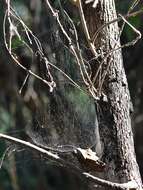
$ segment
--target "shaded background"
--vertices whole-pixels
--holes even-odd
[[[0,132],[1,132],[43,145],[52,147],[63,144],[68,144],[85,148],[95,146],[95,132],[96,122],[94,101],[87,94],[71,85],[67,79],[58,71],[50,67],[50,71],[54,77],[57,87],[52,94],[49,92],[49,88],[41,82],[30,76],[23,86],[23,82],[28,74],[16,66],[8,54],[4,47],[2,30],[3,12],[0,12],[0,19],[1,26],[0,33],[0,123]],[[0,141],[0,155],[2,160],[5,149],[7,151],[5,160],[0,171],[0,190],[10,190],[31,189],[40,190],[49,189],[53,190],[62,189],[87,189],[87,182],[78,174],[69,173],[66,169],[61,168],[51,161],[47,161],[39,155],[20,147],[11,146],[11,144]],[[57,66],[65,72],[75,81],[77,81],[80,86],[84,88],[82,81],[73,57],[66,46],[66,39],[59,33],[59,29],[50,12],[45,5],[44,1],[34,0],[28,1],[16,0],[12,2],[15,9],[25,22],[32,30],[42,43],[42,47],[50,62]],[[141,39],[135,46],[123,49],[124,64],[129,84],[134,110],[132,114],[132,123],[134,134],[136,152],[141,174],[143,177],[143,166],[142,162],[143,154],[143,130],[142,126],[143,122],[143,106],[142,97],[143,93],[142,54],[143,44]],[[13,38],[12,49],[17,55],[20,62],[27,68],[29,68],[45,79],[49,80],[44,64],[36,52],[36,47],[35,43],[31,49],[35,50],[32,56],[30,52],[17,38]],[[80,34],[80,43],[84,45],[84,37],[80,30],[79,18],[75,7],[63,0],[62,4],[75,23]],[[135,37],[133,32],[130,28],[126,26],[123,32],[121,39],[122,44],[132,40]],[[131,0],[121,1],[116,0],[117,7],[117,11],[123,14],[127,13]],[[64,17],[58,0],[56,0],[51,2],[54,7],[59,9],[62,22],[66,30],[69,31],[69,26]],[[130,19],[130,22],[139,30],[143,33],[142,16],[138,16]],[[20,34],[25,38],[23,30],[19,27]],[[87,48],[83,45],[83,51]],[[143,5],[140,3],[139,8]],[[1,6],[1,10],[5,8]],[[72,32],[69,34],[72,36]]]

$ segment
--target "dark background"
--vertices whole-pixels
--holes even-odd
[[[10,57],[4,46],[2,25],[3,19],[4,7],[1,3],[0,21],[1,27],[0,34],[0,132],[6,133],[26,140],[31,141],[28,134],[31,134],[31,127],[35,132],[31,139],[50,146],[55,146],[58,144],[68,144],[79,145],[85,147],[92,146],[95,137],[91,135],[93,131],[95,111],[92,99],[72,86],[67,80],[54,69],[50,69],[51,72],[57,85],[57,89],[52,93],[49,92],[49,88],[46,85],[32,77],[29,77],[22,89],[21,93],[19,93],[27,73],[19,68]],[[41,156],[20,147],[15,147],[8,143],[4,143],[1,139],[0,144],[0,156],[2,160],[5,152],[6,156],[0,170],[0,190],[18,190],[23,189],[28,190],[32,189],[39,190],[49,189],[53,190],[60,189],[87,189],[87,184],[79,174],[69,173],[66,169],[57,166],[51,161],[45,161]],[[82,86],[82,83],[78,72],[75,72],[77,68],[72,58],[66,48],[66,40],[59,34],[55,34],[58,30],[57,25],[53,20],[43,1],[35,0],[28,1],[16,0],[12,2],[15,9],[25,22],[32,30],[34,34],[38,37],[42,44],[43,49],[49,60],[59,67]],[[142,38],[136,45],[123,49],[123,54],[124,64],[127,76],[134,110],[132,114],[132,125],[134,133],[135,146],[137,159],[142,177],[143,175],[143,165],[142,161],[143,157],[143,101],[143,71],[142,60],[143,42]],[[17,54],[19,61],[26,67],[34,70],[39,75],[45,79],[48,79],[44,66],[42,66],[40,58],[36,54],[32,57],[28,49],[15,37],[12,46],[13,51]],[[135,36],[134,32],[126,25],[120,40],[122,44],[132,40]],[[132,1],[116,0],[117,12],[126,14]],[[76,24],[79,22],[78,15],[74,14],[74,8],[66,1],[61,1],[63,5]],[[142,22],[143,16],[139,15],[128,20],[143,34],[143,29]],[[60,1],[56,0],[51,2],[54,7],[59,9],[64,26],[68,29],[68,26],[62,16],[62,12],[58,3]],[[19,27],[20,34],[25,38],[23,30]],[[141,2],[135,10],[141,9],[143,6]],[[81,32],[81,44],[83,35]],[[34,44],[32,49],[36,48]],[[82,134],[79,133],[82,128]],[[76,131],[76,138],[74,134]],[[43,138],[47,136],[50,138]],[[41,126],[39,129],[37,126]]]

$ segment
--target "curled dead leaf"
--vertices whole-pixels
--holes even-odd
[[[75,152],[73,153],[77,156],[78,160],[84,169],[89,170],[87,171],[92,171],[103,172],[105,168],[105,163],[100,160],[100,159],[96,154],[96,152],[94,152],[90,149],[85,149],[77,148]]]

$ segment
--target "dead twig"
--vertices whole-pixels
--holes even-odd
[[[64,28],[60,20],[59,16],[58,11],[53,9],[53,8],[48,0],[45,0],[47,5],[51,12],[53,16],[56,20],[62,32],[68,41],[69,45],[70,48],[73,53],[74,56],[79,67],[80,71],[80,73],[85,84],[89,92],[92,96],[95,99],[99,99],[97,95],[97,91],[92,82],[86,68],[82,57],[81,56],[80,52],[78,52],[74,46],[72,41],[68,34]]]
[[[4,134],[0,133],[0,139],[3,139],[19,145],[29,148],[32,150],[36,151],[40,153],[46,157],[54,161],[55,161],[64,166],[68,166],[69,167],[75,172],[79,172],[90,181],[91,181],[98,185],[110,188],[114,190],[126,190],[137,189],[138,186],[137,185],[135,181],[130,181],[126,183],[121,184],[117,183],[115,183],[105,180],[101,179],[83,171],[70,163],[66,162],[62,159],[56,154],[39,147],[31,143],[14,137]]]

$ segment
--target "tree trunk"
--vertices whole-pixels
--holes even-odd
[[[134,148],[133,135],[131,126],[130,109],[130,98],[127,81],[124,69],[122,55],[121,50],[113,51],[105,60],[105,56],[109,53],[108,52],[120,46],[119,32],[118,23],[112,23],[101,30],[95,43],[97,49],[100,49],[101,53],[107,53],[104,57],[104,62],[102,67],[102,71],[107,70],[107,74],[103,84],[102,90],[107,97],[107,101],[104,100],[104,98],[99,100],[100,113],[98,118],[100,123],[99,124],[101,140],[103,148],[103,158],[107,165],[106,171],[104,177],[109,180],[122,183],[127,182],[131,180],[135,180],[140,188],[142,184],[138,167],[135,154]],[[92,8],[91,5],[85,5],[84,10],[85,16],[90,33],[91,38],[97,30],[99,28],[103,25],[116,18],[117,18],[114,0],[100,0],[98,3],[96,8]],[[100,59],[103,61],[103,58]]]

